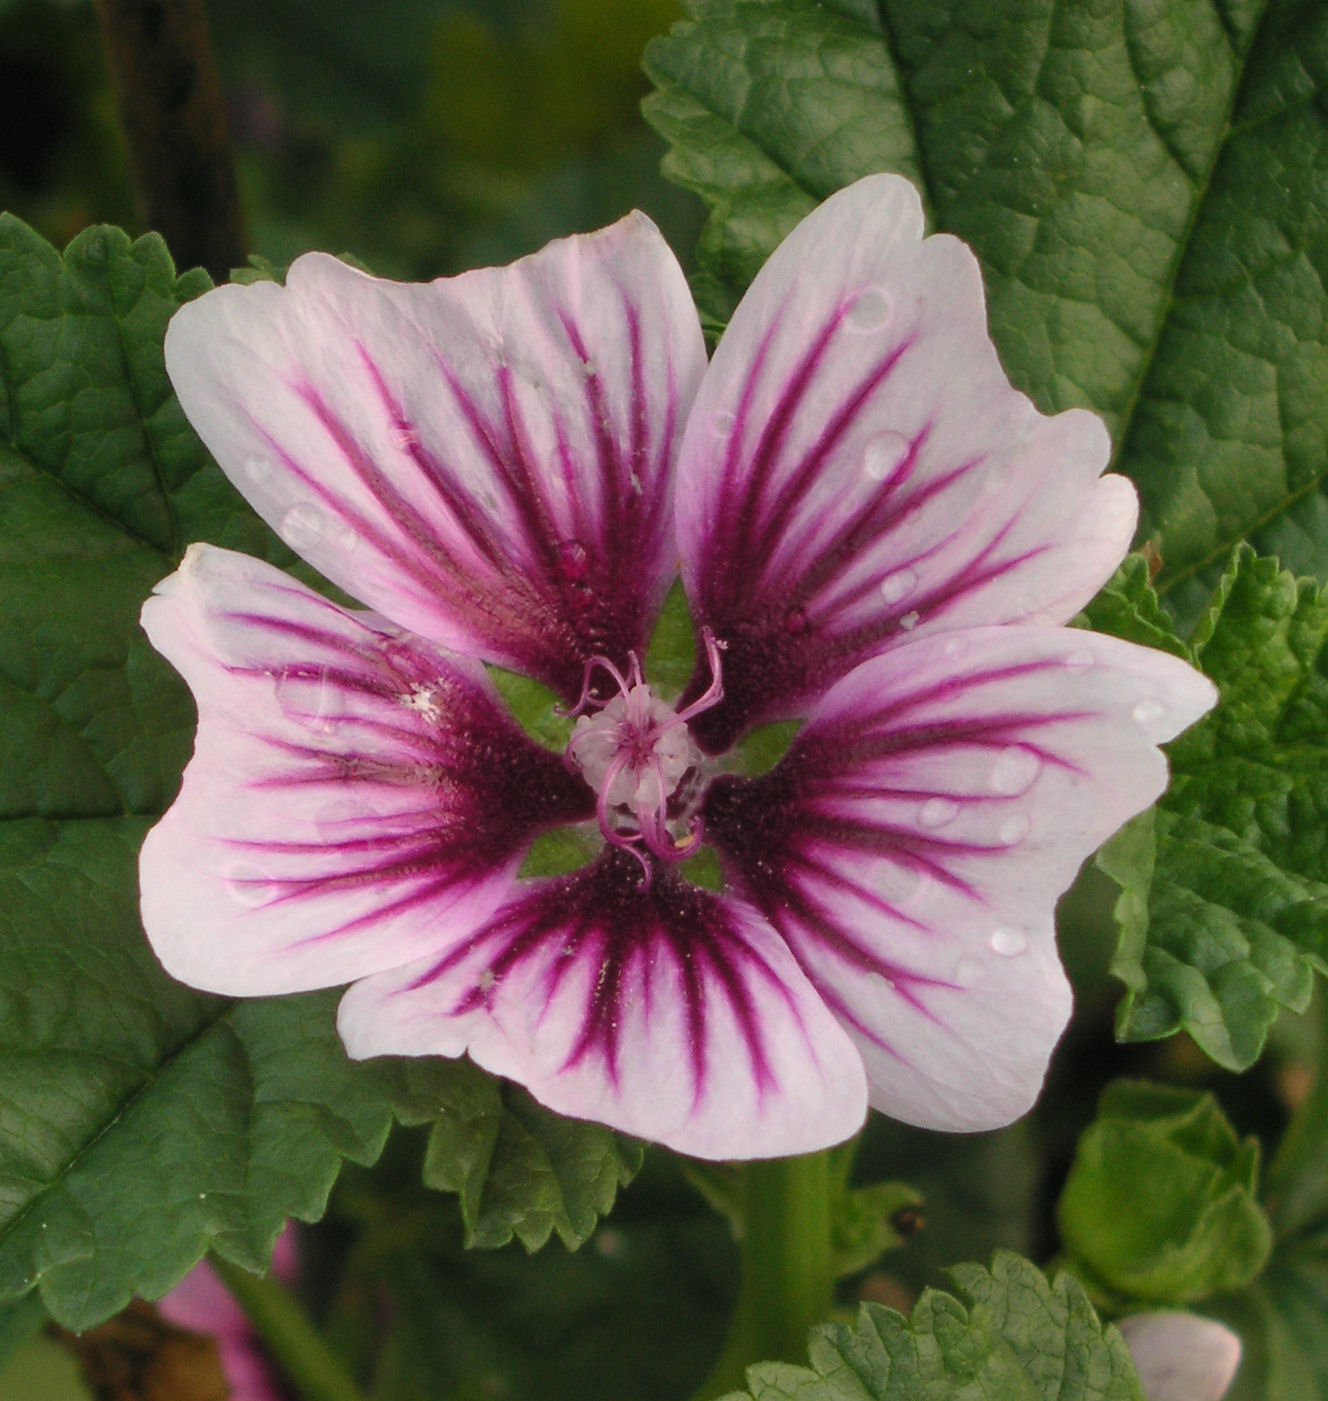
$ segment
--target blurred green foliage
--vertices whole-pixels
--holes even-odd
[[[209,0],[208,9],[227,98],[253,250],[281,265],[309,247],[351,251],[379,273],[403,277],[436,276],[479,263],[508,261],[562,233],[604,225],[636,206],[651,214],[684,257],[701,222],[698,203],[658,174],[663,142],[643,125],[638,106],[648,87],[640,68],[641,49],[682,14],[678,0],[368,0],[331,7],[313,0]],[[7,0],[0,8],[0,203],[61,246],[88,223],[111,222],[141,232],[91,6],[86,0]]]

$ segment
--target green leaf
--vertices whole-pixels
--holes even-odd
[[[457,1125],[446,1117],[479,1094],[501,1099],[497,1085],[459,1061],[347,1061],[332,1020],[336,993],[234,1002],[201,996],[167,979],[150,954],[138,920],[136,857],[144,832],[173,796],[193,732],[192,704],[181,681],[141,638],[136,617],[145,595],[198,537],[288,562],[291,558],[212,464],[173,399],[162,361],[162,336],[172,311],[208,285],[197,273],[178,278],[161,241],[99,228],[77,238],[62,257],[17,220],[0,216],[0,1307],[36,1292],[53,1318],[76,1331],[100,1322],[136,1293],[155,1298],[175,1284],[209,1247],[241,1267],[262,1269],[285,1217],[317,1218],[344,1158],[367,1163],[378,1155],[394,1115],[419,1124],[443,1114],[455,1152],[468,1164],[464,1191],[491,1235],[496,1216],[532,1243],[554,1229],[574,1238],[629,1174],[636,1158],[597,1126],[555,1123],[528,1104],[490,1121]],[[535,1124],[523,1141],[506,1121]]]
[[[458,1193],[468,1246],[498,1247],[517,1237],[527,1250],[538,1250],[554,1232],[572,1250],[584,1243],[613,1204],[618,1188],[627,1184],[641,1167],[642,1146],[601,1125],[563,1118],[540,1106],[522,1089],[499,1081],[465,1062],[448,1079],[441,1106],[431,1106],[428,1118],[433,1124],[425,1158],[424,1179],[429,1186]]]
[[[1328,892],[1323,861],[1328,822],[1328,600],[1314,584],[1293,577],[1246,547],[1239,551],[1192,638],[1189,651],[1223,693],[1218,709],[1170,746],[1172,782],[1155,815],[1133,823],[1105,848],[1099,862],[1126,890],[1117,911],[1123,931],[1113,970],[1129,988],[1120,1010],[1118,1032],[1126,1040],[1154,1039],[1185,1028],[1216,1061],[1234,1070],[1248,1067],[1260,1052],[1279,1005],[1303,1010],[1311,992],[1312,970],[1328,962]],[[1123,626],[1117,599],[1089,607],[1090,622],[1130,637],[1134,623]],[[1151,631],[1161,627],[1163,617],[1146,598],[1139,605]]]
[[[1145,531],[1164,561],[1158,587],[1190,615],[1204,596],[1198,580],[1248,534],[1299,570],[1328,573],[1328,507],[1323,494],[1328,433],[1328,320],[1322,313],[1328,258],[1328,12],[1318,0],[1108,0],[1098,3],[879,0],[879,4],[798,0],[689,0],[692,19],[649,47],[645,65],[657,88],[645,111],[672,146],[667,172],[710,204],[696,284],[704,308],[720,323],[776,242],[821,198],[871,171],[895,170],[920,183],[934,224],[968,241],[983,264],[992,334],[1010,376],[1046,411],[1084,405],[1104,415],[1117,443],[1116,465],[1140,485]]]
[[[1101,1096],[1097,1118],[1082,1135],[1058,1205],[1057,1219],[1067,1256],[1087,1280],[1126,1300],[1168,1305],[1187,1303],[1249,1282],[1266,1262],[1272,1243],[1271,1227],[1256,1199],[1260,1144],[1253,1137],[1240,1141],[1210,1094],[1135,1081],[1116,1081]]]
[[[748,1369],[748,1393],[752,1401],[946,1401],[959,1396],[995,1401],[1143,1401],[1125,1342],[1114,1328],[1103,1327],[1079,1284],[1065,1274],[1050,1284],[1035,1266],[1013,1254],[997,1254],[990,1271],[973,1264],[956,1266],[951,1272],[962,1298],[934,1290],[925,1291],[909,1318],[879,1305],[863,1305],[855,1328],[833,1324],[812,1331],[809,1369],[767,1362]]]

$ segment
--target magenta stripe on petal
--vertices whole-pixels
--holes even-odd
[[[697,620],[726,645],[724,702],[697,719],[697,738],[710,753],[722,752],[753,724],[805,713],[817,693],[867,658],[927,632],[1006,622],[1065,622],[1098,589],[1128,547],[1136,511],[1132,488],[1122,478],[1100,478],[1110,448],[1102,424],[1082,411],[1046,418],[1007,383],[988,336],[980,275],[971,253],[951,237],[924,238],[917,194],[899,177],[877,175],[836,194],[796,229],[763,268],[730,323],[703,381],[686,430],[679,467],[678,533],[683,572]]]
[[[637,214],[600,233],[563,240],[508,268],[480,270],[430,284],[406,285],[370,278],[320,254],[293,263],[286,285],[225,286],[189,305],[171,322],[166,361],[185,410],[227,474],[287,543],[335,583],[411,632],[464,653],[531,674],[573,699],[586,657],[603,653],[626,665],[628,652],[643,650],[675,568],[672,478],[682,425],[704,367],[704,344],[684,276],[656,229]]]
[[[500,910],[489,923],[440,957],[355,985],[344,1000],[339,1024],[352,1054],[468,1052],[481,1065],[522,1082],[555,1110],[596,1119],[702,1157],[767,1156],[825,1146],[857,1129],[866,1103],[861,1060],[787,951],[750,906],[695,887],[660,869],[646,889],[638,860],[611,848],[594,865],[574,874],[538,883]]]
[[[876,1104],[894,1117],[936,1128],[993,1128],[1029,1107],[1069,1009],[1068,990],[1056,956],[1052,911],[1085,857],[1122,823],[1157,798],[1167,774],[1157,745],[1197,718],[1215,699],[1210,684],[1185,664],[1162,654],[1076,630],[1010,625],[919,637],[857,667],[822,698],[780,764],[758,778],[720,777],[707,793],[703,819],[731,879],[787,942],[810,980],[862,1050]]]
[[[331,985],[404,963],[463,937],[491,914],[513,888],[516,868],[534,836],[549,827],[592,817],[595,795],[557,756],[530,741],[503,711],[482,668],[392,629],[371,615],[351,615],[258,560],[198,545],[146,605],[143,620],[152,641],[183,673],[199,705],[199,736],[177,801],[147,839],[140,867],[146,933],[168,970],[196,986],[240,995]]]

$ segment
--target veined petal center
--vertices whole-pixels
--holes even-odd
[[[608,657],[596,656],[587,661],[581,699],[572,713],[580,712],[566,754],[569,766],[579,771],[598,796],[597,812],[600,829],[607,842],[631,851],[642,863],[648,885],[652,870],[645,852],[672,863],[692,855],[701,841],[701,822],[689,797],[690,780],[704,761],[687,728],[687,721],[718,703],[723,695],[720,655],[722,646],[707,629],[702,636],[711,670],[711,684],[698,699],[679,712],[655,695],[643,678],[638,658],[632,653],[626,677]],[[597,667],[609,674],[617,693],[605,702],[593,695],[592,678]]]

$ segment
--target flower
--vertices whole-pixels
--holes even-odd
[[[181,1328],[213,1338],[231,1401],[280,1401],[287,1394],[253,1330],[251,1322],[206,1260],[197,1265],[176,1287],[158,1301],[157,1308],[163,1318]],[[283,1283],[292,1283],[299,1272],[294,1230],[288,1225],[275,1244],[271,1274]]]
[[[1118,1325],[1132,1354],[1146,1401],[1219,1401],[1227,1392],[1238,1368],[1242,1350],[1239,1337],[1222,1323],[1187,1312],[1166,1310],[1125,1316]]]
[[[1214,703],[1211,684],[1175,658],[1062,625],[1101,587],[1128,548],[1138,508],[1129,482],[1102,474],[1110,449],[1103,425],[1083,410],[1045,417],[1007,383],[987,334],[980,276],[972,253],[950,236],[923,237],[918,195],[899,177],[877,175],[836,194],[792,232],[751,286],[709,365],[685,277],[654,226],[640,214],[501,268],[413,286],[377,280],[318,253],[297,260],[286,283],[222,287],[181,309],[168,328],[166,362],[186,413],[234,484],[305,561],[373,611],[349,611],[258,559],[196,545],[143,609],[148,636],[185,676],[199,705],[198,741],[177,801],[145,841],[141,865],[143,922],[163,965],[189,984],[234,995],[270,994],[350,982],[338,1020],[349,1054],[462,1055],[524,1084],[545,1104],[706,1158],[765,1157],[814,1150],[855,1132],[869,1103],[902,1120],[943,1129],[993,1128],[1032,1104],[1071,996],[1054,947],[1053,905],[1089,852],[1165,787],[1163,743]],[[699,644],[696,674],[675,704],[652,688],[640,662],[679,564]],[[536,744],[505,713],[484,662],[542,681],[577,718],[565,755]],[[537,835],[578,823],[601,847],[583,870],[532,881],[519,868]],[[806,722],[774,769],[744,775],[734,749],[758,725],[795,718]],[[691,882],[684,860],[704,844],[718,854],[723,890]]]

